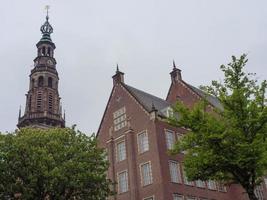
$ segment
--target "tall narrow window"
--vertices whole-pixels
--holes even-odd
[[[51,49],[52,48],[48,47],[48,54],[47,52],[48,56],[51,56]]]
[[[183,195],[177,194],[173,194],[173,200],[184,200],[184,199]]]
[[[175,142],[175,136],[174,132],[167,130],[165,131],[166,141],[166,145],[168,150],[169,150],[173,149]]]
[[[43,92],[39,91],[37,93],[37,111],[41,111],[42,107],[42,93]]]
[[[140,167],[141,174],[142,186],[146,186],[147,185],[152,184],[153,180],[152,175],[151,163],[149,162],[143,164],[141,164]]]
[[[52,93],[49,93],[48,98],[48,108],[51,112],[53,109],[53,97]]]
[[[146,131],[143,132],[139,134],[138,134],[137,138],[138,136],[138,149],[139,153],[143,153],[149,150],[149,148],[148,135]]]
[[[44,77],[42,76],[41,75],[38,79],[38,86],[41,87],[43,86],[44,82]]]
[[[52,88],[53,84],[53,80],[52,77],[49,77],[48,80],[48,87]]]
[[[176,161],[169,161],[169,165],[171,180],[171,182],[176,183],[182,183],[181,175],[180,170],[180,166],[178,162]]]
[[[45,47],[42,47],[42,56],[45,56],[46,52],[45,54]]]
[[[118,193],[123,193],[128,191],[128,175],[127,171],[122,171],[124,172],[120,172],[118,175]]]
[[[126,150],[125,141],[123,141],[118,143],[117,142],[116,149],[117,157],[117,161],[122,161],[126,159]]]

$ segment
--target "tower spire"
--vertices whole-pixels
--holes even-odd
[[[51,6],[47,5],[45,7],[47,15],[46,14],[46,19],[48,22],[49,16],[49,11],[50,7]]]
[[[174,61],[173,59],[173,69],[176,69],[175,59]]]
[[[116,69],[116,73],[121,72],[119,70],[119,66],[117,62]]]

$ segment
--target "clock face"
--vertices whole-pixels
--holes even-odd
[[[47,62],[47,64],[52,65],[54,63],[49,59]]]

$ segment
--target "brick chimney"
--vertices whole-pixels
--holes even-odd
[[[124,83],[124,73],[119,70],[119,67],[117,63],[117,66],[116,73],[113,77],[112,75],[113,81],[113,85],[119,84],[120,83]]]
[[[170,72],[172,83],[175,83],[179,81],[180,80],[182,80],[181,71],[181,70],[176,67],[175,61],[173,61],[173,69],[171,73]]]

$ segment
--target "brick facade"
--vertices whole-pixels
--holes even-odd
[[[242,200],[247,198],[242,188],[237,185],[225,186],[226,191],[219,191],[218,188],[214,189],[208,189],[206,182],[204,188],[197,187],[195,183],[191,186],[185,184],[182,169],[180,170],[182,181],[181,183],[175,183],[171,182],[169,161],[177,161],[182,167],[183,158],[183,154],[172,156],[168,155],[165,134],[166,130],[172,131],[177,139],[177,134],[186,134],[186,130],[181,128],[173,127],[166,123],[164,120],[166,112],[166,108],[178,100],[184,102],[187,106],[191,107],[204,96],[200,91],[182,80],[181,71],[175,67],[171,73],[172,82],[166,100],[161,99],[134,88],[124,83],[124,74],[117,69],[116,73],[113,77],[113,88],[104,113],[97,135],[99,146],[106,148],[110,165],[108,172],[108,177],[112,180],[118,182],[118,174],[126,170],[128,175],[127,183],[128,187],[127,192],[119,193],[114,197],[108,199],[125,200],[170,200],[174,199],[174,194],[181,195],[186,199],[194,198],[198,199],[235,200]],[[151,163],[152,175],[152,184],[142,186],[142,175],[140,167],[142,163]],[[139,153],[138,146],[138,134],[146,130],[148,137],[149,150],[143,153]],[[126,159],[118,162],[116,157],[118,156],[116,145],[121,142],[125,142],[126,150]],[[126,125],[122,122],[116,120],[115,113],[125,106],[126,121]],[[210,109],[219,105],[217,100],[210,98]],[[262,192],[266,200],[266,186],[264,185]],[[122,123],[123,125],[117,128],[117,123]],[[119,182],[116,186],[116,191],[120,186]]]

